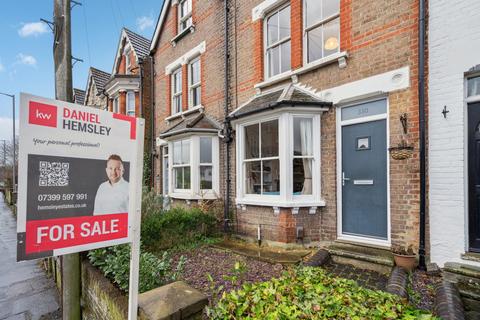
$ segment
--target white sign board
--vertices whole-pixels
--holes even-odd
[[[140,201],[138,194],[141,190],[144,129],[144,120],[80,105],[33,96],[22,93],[20,97],[18,195],[17,241],[17,261],[78,252],[113,245],[132,242],[133,228],[137,229],[139,225]]]

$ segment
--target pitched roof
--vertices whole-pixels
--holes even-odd
[[[262,94],[257,95],[235,110],[229,115],[229,118],[234,119],[257,113],[282,107],[292,107],[299,106],[318,107],[323,108],[332,106],[331,102],[322,101],[313,89],[292,83],[282,88],[277,88]]]
[[[142,58],[147,55],[149,54],[149,50],[151,42],[150,40],[126,28],[123,28],[138,58]]]
[[[74,99],[75,103],[83,105],[85,100],[85,91],[77,88],[74,88],[73,91],[74,95]]]
[[[111,76],[110,74],[101,70],[97,69],[93,67],[90,67],[90,72],[93,79],[99,92],[102,92],[105,86],[105,85],[109,80]]]
[[[215,120],[211,118],[202,112],[203,113],[193,113],[187,116],[181,121],[172,127],[159,134],[160,138],[164,138],[185,133],[207,133],[216,133],[221,129],[221,125]]]

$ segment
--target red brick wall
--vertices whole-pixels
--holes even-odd
[[[171,76],[166,74],[165,67],[204,41],[206,42],[206,52],[201,55],[201,75],[202,83],[201,94],[202,104],[207,114],[219,122],[223,122],[224,114],[223,110],[224,106],[224,40],[223,36],[224,28],[224,3],[220,1],[193,1],[192,19],[196,30],[192,33],[188,33],[174,45],[170,42],[177,34],[177,12],[175,6],[169,8],[166,16],[165,23],[154,53],[155,65],[154,69],[155,73],[154,79],[155,87],[155,125],[156,137],[162,132],[178,123],[181,118],[176,118],[166,124],[165,119],[171,115]],[[182,75],[182,79],[184,83],[182,101],[184,108],[188,108],[188,77],[185,73],[187,65]],[[155,174],[161,174],[161,157],[155,160]],[[156,180],[156,190],[161,192],[161,178],[159,175]],[[220,143],[221,163],[223,158],[223,143]],[[220,181],[224,181],[223,170],[220,174]],[[223,191],[223,182],[221,186]]]
[[[126,114],[126,92],[120,92],[119,95],[119,113],[122,114]]]
[[[411,159],[403,161],[390,160],[391,218],[391,233],[393,245],[417,244],[418,232],[419,176],[418,143],[417,50],[417,8],[418,0],[393,1],[387,0],[372,1],[368,0],[340,0],[340,49],[348,52],[347,67],[340,69],[337,62],[314,69],[297,77],[299,82],[319,90],[327,89],[406,66],[410,66],[410,88],[389,94],[389,133],[390,145],[395,145],[403,138],[399,115],[406,112],[409,120],[409,131],[405,138],[415,146],[415,153]],[[176,15],[172,16],[174,10],[170,10],[155,53],[156,113],[157,134],[175,124],[175,120],[167,124],[163,121],[169,114],[169,96],[165,66],[204,40],[207,44],[207,50],[202,57],[202,103],[205,107],[205,112],[218,120],[223,121],[224,94],[223,89],[223,3],[198,1],[195,5],[196,32],[185,36],[174,47],[170,42],[175,34]],[[297,227],[304,226],[306,241],[334,240],[337,236],[336,133],[336,112],[335,107],[322,115],[321,150],[322,195],[327,205],[318,209],[316,214],[310,215],[304,208],[295,216],[285,209],[276,217],[271,207],[246,206],[246,212],[237,208],[235,216],[236,226],[239,233],[256,237],[258,223],[263,225],[265,238],[275,241],[291,241]],[[231,99],[230,111],[243,104],[255,94],[254,85],[264,80],[263,20],[252,21],[252,9],[263,0],[245,0],[231,4],[229,20],[231,65],[230,91]],[[303,19],[297,19],[302,8],[300,0],[291,0],[292,18],[292,68],[302,67],[303,30],[297,30]],[[235,192],[235,143],[231,145],[232,158],[231,165],[232,191]],[[220,180],[223,199],[225,175],[222,166]],[[221,143],[220,164],[224,165],[224,145]],[[158,160],[156,172],[161,172]]]
[[[189,110],[188,109],[188,65],[186,64],[182,66],[182,107],[183,111]]]
[[[291,66],[292,70],[302,67],[303,63],[302,51],[303,41],[303,0],[291,0]]]

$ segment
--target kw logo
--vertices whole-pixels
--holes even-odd
[[[41,119],[45,119],[49,120],[52,116],[52,114],[42,113],[37,109],[36,112],[36,118]]]
[[[29,123],[32,124],[44,126],[55,127],[57,126],[57,106],[49,105],[32,101],[30,101],[29,106]]]

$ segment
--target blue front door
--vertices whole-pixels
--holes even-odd
[[[388,239],[387,175],[387,152],[386,129],[386,119],[343,126],[342,131],[342,213],[342,235],[348,235],[372,238],[383,240]]]

